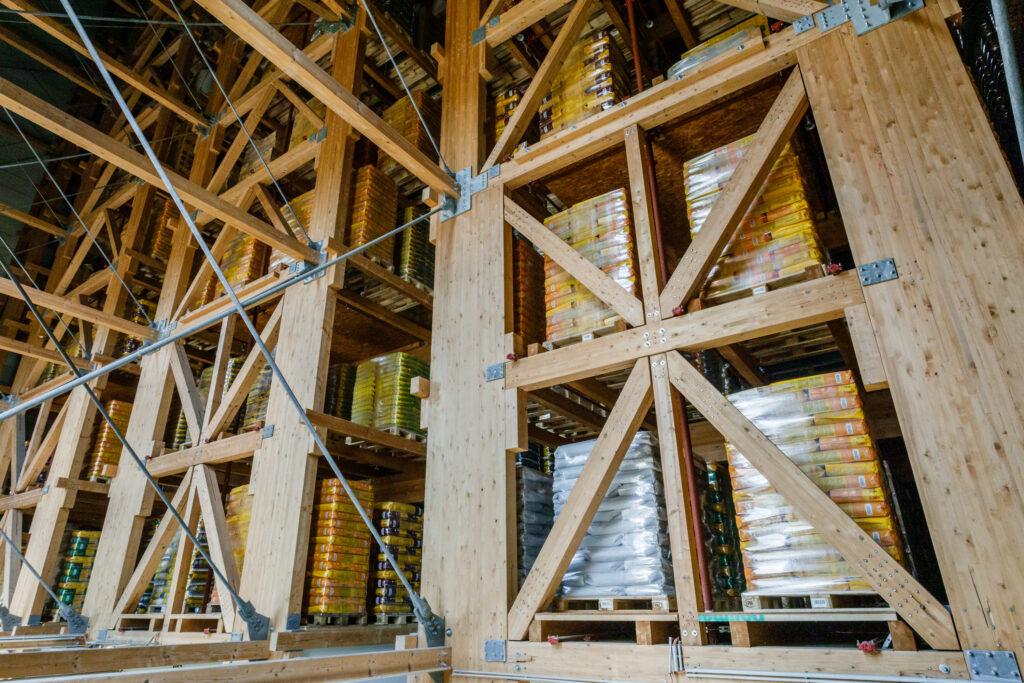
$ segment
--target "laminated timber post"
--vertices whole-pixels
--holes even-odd
[[[274,435],[255,452],[249,490],[254,499],[246,551],[259,559],[244,564],[240,592],[252,600],[258,612],[267,615],[274,631],[298,630],[302,603],[313,493],[318,457],[313,440],[279,382],[274,381],[269,393],[266,422],[274,425]],[[283,308],[275,356],[275,360],[305,409],[322,410],[336,300],[335,288],[344,281],[344,263],[311,282],[297,285],[285,291],[279,306]],[[317,159],[317,175],[310,223],[306,227],[312,240],[326,243],[342,240],[349,211],[354,142],[353,127],[330,109],[325,120],[328,129]],[[330,77],[352,93],[360,91],[365,47],[365,12],[358,12],[352,28],[334,35]]]
[[[485,367],[502,361],[512,349],[506,336],[512,329],[506,299],[511,235],[502,218],[504,188],[494,184],[472,197],[472,209],[438,225],[436,237],[436,271],[432,337],[430,423],[427,463],[424,523],[423,592],[436,613],[443,615],[450,630],[453,668],[484,671],[496,664],[484,661],[484,640],[506,638],[506,617],[516,576],[515,555],[514,450],[524,448],[521,392],[504,392],[500,381],[485,382]],[[447,6],[441,141],[441,151],[452,170],[470,167],[479,174],[484,156],[485,84],[478,71],[485,45],[473,45],[472,34],[482,20],[480,0],[455,0]]]

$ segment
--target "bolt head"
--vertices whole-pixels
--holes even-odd
[[[453,633],[452,629],[451,628],[447,628],[445,632],[445,635],[449,637],[451,637]]]

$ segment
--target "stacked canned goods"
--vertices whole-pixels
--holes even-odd
[[[116,475],[123,444],[109,424],[105,419],[100,418],[96,428],[87,476],[90,481],[108,481]],[[133,404],[117,400],[113,400],[106,403],[105,408],[114,423],[122,434],[126,432]]]
[[[130,318],[132,322],[144,326],[148,325],[149,321],[147,315],[152,316],[155,309],[154,303],[142,299],[139,303],[145,309],[145,313],[135,306],[134,302],[129,302],[129,309],[134,311]],[[136,351],[142,347],[143,341],[141,338],[127,335],[122,335],[114,356],[119,358]]]
[[[371,165],[360,167],[357,173],[349,229],[349,244],[354,247],[364,245],[394,229],[397,217],[398,188],[386,173]],[[393,266],[394,239],[390,238],[375,244],[364,251],[364,255],[389,269]]]
[[[288,205],[280,207],[280,212],[284,218],[286,223],[301,243],[307,243],[306,234],[310,228],[314,196],[314,190],[310,190],[288,201]],[[280,267],[288,266],[295,262],[294,258],[277,249],[272,249],[269,261],[268,272],[272,272]]]
[[[494,136],[496,140],[500,137],[513,114],[521,99],[521,93],[519,88],[513,87],[498,94],[495,103],[494,115],[495,119],[494,126]]]
[[[383,542],[415,589],[419,590],[422,561],[422,506],[398,502],[381,502],[376,505],[374,515],[375,524]],[[376,615],[407,614],[413,611],[411,597],[398,578],[398,574],[390,564],[382,549],[377,547],[372,573],[370,603]]]
[[[58,580],[56,593],[61,602],[70,605],[77,611],[81,611],[93,564],[100,535],[100,531],[72,531],[69,536],[68,543],[64,556],[62,570]]]
[[[365,599],[370,557],[370,534],[351,500],[338,479],[328,479],[320,482],[317,488],[317,503],[313,526],[308,578],[307,605],[308,614],[357,615],[366,613]],[[364,509],[371,510],[373,506],[373,494],[370,482],[350,481],[350,486]]]
[[[147,548],[153,537],[160,522],[158,517],[149,518],[144,526],[140,547],[144,549]],[[146,613],[151,605],[153,594],[153,585],[151,581],[147,586],[140,599],[136,609],[136,613]]]

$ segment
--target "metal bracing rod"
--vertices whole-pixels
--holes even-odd
[[[1008,91],[1022,163],[1024,163],[1024,91],[1008,13],[1005,0],[991,0],[992,12],[1003,64],[1003,69]]]
[[[256,614],[252,605],[241,598],[222,572],[213,561],[207,550],[203,549],[197,537],[190,529],[156,481],[149,472],[144,461],[140,457],[108,413],[91,386],[85,383],[84,388],[96,408],[155,491],[179,525],[217,576],[222,581],[238,607],[239,613],[249,626],[250,640],[262,640],[266,638],[268,621],[261,615]],[[31,313],[51,341],[57,346],[57,350],[66,364],[76,376],[81,376],[81,372],[61,346],[24,289],[20,282],[0,258],[0,267],[14,284]],[[0,242],[10,252],[7,242],[0,238]],[[259,637],[260,628],[262,619],[263,636]]]
[[[28,561],[20,549],[5,532],[0,524],[0,536],[14,552],[36,580],[53,599],[58,607],[60,615],[68,622],[70,632],[77,635],[85,633],[88,627],[88,618],[78,614],[70,604],[63,603],[49,584],[44,580],[36,569]],[[10,613],[6,607],[0,607],[0,620],[5,631],[16,625],[21,625],[21,618]]]
[[[54,177],[10,111],[5,106],[3,110],[47,177],[56,188],[76,219],[95,246],[112,272],[121,284],[137,308],[145,318],[148,324],[152,326],[153,322],[146,311],[130,289],[105,251],[90,230],[70,199],[66,196]],[[38,188],[32,180],[33,188],[42,196]]]
[[[201,331],[211,325],[235,314],[236,310],[232,306],[201,322],[153,342],[146,341],[141,348],[84,374],[62,385],[21,403],[15,405],[0,413],[0,422],[15,416],[60,396],[83,384],[87,383],[133,362],[170,344],[184,339]],[[431,211],[338,256],[320,265],[301,272],[245,300],[243,306],[248,308],[277,294],[295,284],[313,277],[342,262],[382,242],[395,236],[414,225],[427,219],[441,210],[440,206]]]
[[[276,379],[284,390],[310,434],[367,527],[412,600],[415,612],[428,635],[428,642],[436,643],[438,637],[443,638],[441,620],[433,614],[425,600],[417,593],[374,526],[371,518],[361,504],[283,374],[210,250],[196,224],[158,158],[147,141],[144,134],[105,66],[100,59],[92,42],[68,0],[61,0],[62,5],[94,60],[103,79],[157,172],[215,275],[231,300],[235,310],[245,325]]]

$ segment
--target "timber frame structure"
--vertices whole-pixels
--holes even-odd
[[[97,412],[80,386],[60,401],[48,392],[74,379],[67,373],[36,387],[46,363],[60,360],[12,298],[4,310],[0,348],[21,357],[8,409],[45,395],[30,435],[22,412],[0,423],[1,529],[20,542],[26,512],[33,513],[24,557],[45,576],[54,574],[63,532],[74,515],[99,514],[102,536],[84,606],[91,646],[41,653],[26,648],[80,641],[38,621],[46,593],[4,546],[4,604],[26,621],[0,658],[0,675],[88,673],[206,661],[212,678],[321,680],[432,672],[476,680],[733,681],[780,671],[807,680],[971,679],[968,650],[1012,652],[1023,659],[1024,549],[1006,539],[1024,529],[1024,422],[1021,318],[1024,204],[947,26],[960,10],[953,0],[928,0],[923,8],[861,36],[847,22],[829,30],[784,28],[674,79],[660,81],[615,107],[525,148],[512,157],[557,70],[598,4],[585,0],[526,0],[499,14],[500,2],[448,2],[443,50],[401,49],[443,91],[440,153],[448,168],[487,178],[461,214],[430,219],[437,274],[430,294],[358,254],[330,267],[324,276],[275,290],[290,274],[277,270],[237,292],[244,301],[274,291],[248,309],[300,402],[350,476],[371,476],[388,499],[425,501],[422,593],[448,628],[444,647],[430,647],[405,624],[308,631],[299,624],[314,482],[324,465],[283,389],[272,384],[264,430],[223,436],[260,369],[260,357],[224,296],[194,311],[188,305],[212,276],[180,219],[166,265],[143,253],[144,235],[161,185],[151,164],[130,146],[124,119],[109,114],[105,133],[6,81],[0,81],[0,105],[88,152],[75,209],[92,232],[109,234],[117,275],[158,295],[153,328],[128,320],[126,291],[111,271],[77,272],[92,246],[81,230],[0,205],[38,234],[64,236],[43,291],[30,290],[33,301],[92,333],[90,368],[112,362],[117,332],[154,343],[179,327],[206,341],[218,387],[235,348],[247,354],[228,392],[199,399],[184,341],[165,344],[90,386],[132,384],[135,401],[126,435],[192,528],[204,521],[211,555],[235,590],[271,620],[269,641],[234,641],[243,628],[227,587],[217,586],[222,608],[205,633],[180,612],[187,552],[179,551],[165,616],[117,637],[159,644],[107,649],[96,642],[134,623],[131,613],[176,529],[138,470],[123,463],[109,485],[78,479]],[[420,180],[428,207],[469,191],[357,98],[368,87],[398,98],[401,85],[363,58],[374,36],[366,13],[335,2],[196,0],[230,31],[218,45],[217,75],[250,130],[282,105],[323,131],[227,186],[247,142],[222,96],[213,89],[201,113],[185,103],[181,85],[155,86],[156,41],[138,47],[135,66],[104,58],[152,140],[183,134],[184,144],[158,143],[175,188],[211,236],[215,256],[239,230],[299,261],[324,261],[343,253],[357,138],[371,142]],[[905,443],[946,594],[942,600],[894,561],[683,357],[685,353],[717,348],[743,364],[742,343],[821,323],[848,331],[848,359],[865,390],[888,390]],[[732,442],[886,601],[896,648],[868,655],[853,647],[761,647],[754,628],[745,647],[712,643],[682,446]],[[658,431],[676,597],[673,610],[634,642],[545,642],[553,622],[543,617],[634,435],[642,427]],[[893,259],[899,278],[865,286],[852,268],[714,306],[694,305],[697,292],[783,148],[809,113],[816,126],[854,264]],[[717,110],[751,97],[753,140],[697,236],[680,253],[666,253],[655,228],[659,135],[671,126],[708,125]],[[604,187],[628,186],[635,232],[639,296],[634,296],[551,234],[528,188],[538,181],[596,176],[617,165]],[[513,229],[607,303],[627,324],[597,339],[544,352],[513,334],[511,270]],[[557,446],[566,439],[532,424],[527,407],[538,402],[598,433],[593,451],[522,587],[516,583],[515,456],[533,439]],[[431,358],[431,378],[416,389],[429,408],[427,444],[324,414],[326,367],[342,348],[355,360],[402,348]],[[496,49],[556,12],[565,17],[540,63],[527,62],[532,80],[503,133],[487,146],[485,101]],[[246,551],[261,558],[236,572],[219,488],[247,480],[254,503]],[[270,186],[291,173],[316,191],[307,241],[292,234]],[[313,39],[302,51],[272,25],[286,18],[294,5],[314,5],[322,18],[351,26]],[[811,0],[728,1],[788,23],[825,7]],[[193,447],[169,452],[163,438],[172,402],[183,406]],[[392,643],[395,652],[290,660],[295,650]],[[398,312],[352,288],[352,278],[374,282],[407,304]],[[38,27],[80,52],[79,38],[48,16],[27,15]],[[666,3],[687,46],[697,42],[676,1]],[[558,387],[572,385],[593,400],[566,406]],[[169,58],[182,67],[197,56],[183,39]],[[163,515],[148,544],[142,545],[143,525],[154,513]],[[691,428],[683,417],[687,402],[707,421]],[[595,379],[614,373],[626,381],[615,391]],[[142,180],[103,192],[122,173]],[[239,464],[233,478],[214,469],[225,463]],[[25,0],[2,0],[10,9],[32,9]],[[140,266],[162,271],[156,287]],[[0,294],[15,296],[10,281],[1,280]],[[395,45],[409,39],[390,25]]]

